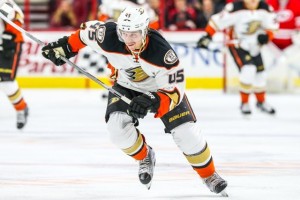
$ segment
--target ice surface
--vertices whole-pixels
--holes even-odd
[[[142,199],[193,199],[210,200],[224,198],[211,193],[203,184],[174,143],[171,136],[164,133],[162,123],[151,115],[140,121],[140,129],[146,137],[147,141],[156,151],[157,160],[153,183],[149,191],[139,183],[137,173],[139,164],[124,154],[110,142],[104,120],[106,102],[101,99],[103,90],[28,90],[22,90],[30,107],[30,115],[28,123],[24,130],[20,131],[16,129],[16,114],[5,96],[0,92],[0,200],[63,200]],[[300,95],[288,94],[267,95],[268,102],[276,108],[278,113],[273,117],[260,112],[254,108],[254,98],[251,98],[252,116],[245,118],[239,112],[239,98],[238,94],[226,95],[218,91],[188,91],[188,95],[213,155],[218,172],[228,181],[229,185],[227,191],[230,196],[226,199],[241,200],[296,200],[300,198]]]

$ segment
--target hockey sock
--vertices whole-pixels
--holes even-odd
[[[142,160],[147,156],[148,148],[147,150],[147,145],[145,141],[144,136],[138,131],[137,130],[138,136],[136,142],[130,147],[126,149],[122,149],[126,154],[132,157],[136,160]]]
[[[242,104],[248,103],[249,99],[249,93],[247,93],[240,91],[240,95]]]
[[[259,93],[255,93],[255,94],[257,101],[257,102],[262,103],[265,101],[265,92],[261,92]]]
[[[19,89],[13,94],[8,96],[15,109],[15,110],[20,111],[25,109],[27,105],[21,93],[20,89]]]
[[[195,171],[199,174],[201,178],[206,178],[212,175],[215,171],[215,169],[213,159],[210,153],[209,147],[206,144],[203,150],[202,150],[198,153],[191,155],[185,155],[185,156]]]

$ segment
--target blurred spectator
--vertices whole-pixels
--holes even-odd
[[[125,8],[129,6],[134,7],[143,7],[147,12],[149,16],[150,20],[150,22],[149,27],[155,29],[159,29],[159,11],[160,1],[158,0],[146,0],[148,1],[142,0],[137,1],[121,0],[102,0],[102,4],[99,7],[98,16],[97,20],[105,22],[109,20],[110,21],[116,21],[120,14]]]
[[[197,13],[195,9],[191,7],[188,6],[187,1],[188,0],[174,0],[174,8],[170,8],[172,9],[166,12],[167,16],[166,19],[166,24],[168,29],[173,31],[176,30],[192,30],[197,28],[196,23]]]
[[[76,15],[77,22],[76,27],[76,28],[80,27],[80,24],[87,21],[96,19],[97,10],[97,6],[93,4],[97,4],[98,3],[93,1],[95,0],[73,0],[73,5],[72,3],[73,10]],[[95,6],[95,9],[92,7]]]
[[[289,46],[293,43],[292,41],[292,37],[295,32],[295,29],[300,30],[300,0],[266,0],[266,2],[272,6],[277,14],[277,19],[280,24],[280,29],[279,31],[275,33],[275,38],[273,39],[273,43],[274,43],[281,49],[283,49]]]
[[[214,0],[214,2],[216,10],[214,11],[218,12],[222,11],[226,4],[235,1],[233,0]]]
[[[213,14],[220,12],[223,8],[225,4],[219,3],[220,4],[215,4],[214,0],[200,0],[201,6],[201,10],[198,10],[197,13],[197,27],[200,28],[205,28],[208,22],[208,21]]]
[[[105,22],[109,20],[110,21],[117,21],[117,19],[122,11],[123,10],[127,7],[129,6],[133,7],[134,6],[138,6],[137,4],[131,1],[127,0],[102,0],[102,4],[100,6],[99,4],[98,15],[98,20],[101,21]]]
[[[156,30],[160,29],[160,0],[147,0],[146,3],[147,3],[146,6],[145,5],[147,11],[150,18],[150,22],[149,27]]]
[[[57,8],[53,14],[51,21],[51,26],[56,27],[63,27],[65,28],[70,27],[75,28],[77,25],[77,19],[74,11],[72,5],[72,1],[70,0],[60,0]]]

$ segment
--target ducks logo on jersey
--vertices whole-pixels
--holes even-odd
[[[148,78],[149,77],[148,74],[145,73],[143,69],[142,69],[140,65],[139,67],[128,69],[126,71],[127,75],[131,81],[136,82],[140,82]]]

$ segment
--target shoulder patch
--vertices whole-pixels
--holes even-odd
[[[164,57],[164,62],[167,64],[174,64],[178,59],[177,55],[175,53],[171,48],[169,51],[168,50]]]
[[[81,23],[80,28],[81,30],[85,30],[87,27],[85,22],[83,23]]]
[[[106,27],[104,26],[99,26],[96,31],[96,40],[100,43],[102,43],[105,37]]]

